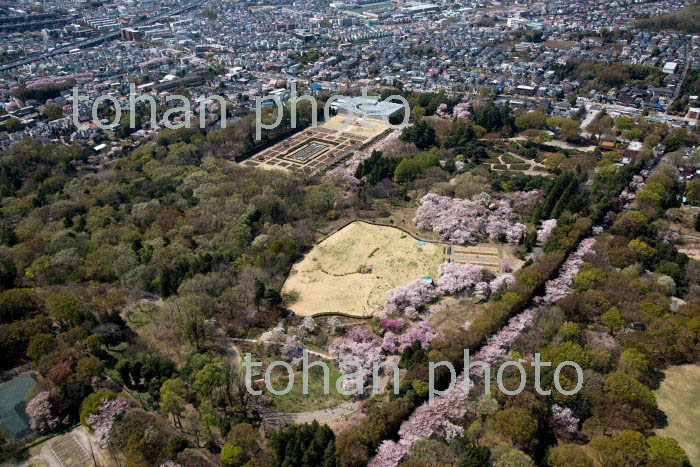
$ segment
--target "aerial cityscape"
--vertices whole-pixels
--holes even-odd
[[[548,1],[514,0],[240,0],[0,0],[0,389],[0,466],[47,467],[364,467],[700,467],[700,4],[690,0]]]

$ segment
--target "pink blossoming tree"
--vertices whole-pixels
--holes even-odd
[[[405,324],[403,320],[399,319],[389,318],[384,318],[380,320],[380,325],[382,329],[395,332],[399,332],[403,328]]]
[[[537,240],[540,245],[546,244],[552,236],[555,229],[557,225],[557,219],[550,219],[542,222],[540,229],[537,230]]]
[[[61,426],[61,419],[53,414],[53,405],[51,399],[52,395],[50,391],[42,391],[29,401],[26,407],[25,412],[29,418],[30,426],[33,430],[37,431],[43,434],[49,433],[55,430]]]
[[[490,292],[493,293],[497,292],[502,286],[508,287],[515,282],[515,278],[513,274],[507,273],[508,274],[503,274],[497,277],[490,282],[489,285]]]
[[[423,349],[427,349],[432,341],[438,336],[438,332],[433,329],[426,321],[422,321],[408,330],[400,336],[400,341],[399,352],[410,346],[416,341],[420,342]]]
[[[423,283],[421,280],[416,280],[404,286],[393,289],[388,292],[389,298],[388,302],[384,307],[384,312],[389,315],[398,315],[404,313],[411,316],[425,304],[435,299],[436,295],[432,284]]]
[[[540,189],[535,189],[537,190],[515,192],[512,196],[514,210],[520,214],[527,214],[531,213],[535,206],[543,201],[544,201],[544,191]]]
[[[329,346],[329,353],[337,362],[355,362],[361,366],[364,379],[367,379],[371,375],[373,364],[380,362],[383,358],[384,353],[383,346],[384,342],[382,339],[375,336],[362,327],[356,325],[347,335],[345,339],[340,339]],[[342,369],[342,364],[340,369],[349,374],[354,373],[356,369],[353,365],[348,365]],[[352,389],[348,387],[345,389]]]
[[[423,197],[413,221],[422,229],[438,233],[442,239],[455,243],[462,244],[478,242],[488,238],[495,239],[504,236],[509,243],[518,243],[526,230],[525,225],[515,222],[517,216],[507,200],[498,200],[487,205],[474,200],[470,200],[441,196],[433,193],[429,193]]]
[[[579,273],[580,265],[584,262],[583,257],[592,252],[595,242],[595,238],[588,238],[581,241],[576,251],[569,256],[560,269],[558,277],[547,282],[544,295],[535,298],[535,303],[539,305],[551,305],[571,292],[571,285],[575,277]]]
[[[567,407],[563,407],[555,404],[551,408],[551,416],[550,420],[553,428],[571,433],[574,433],[578,431],[578,427],[580,420],[576,417],[571,409]]]
[[[481,267],[467,263],[442,263],[438,269],[437,292],[441,294],[455,294],[467,290],[471,290],[478,283],[483,281],[483,270]]]
[[[382,342],[382,350],[387,354],[394,354],[398,350],[399,346],[399,341],[397,337],[394,333],[390,331],[385,331]]]
[[[129,406],[128,400],[120,398],[106,401],[100,407],[99,413],[90,415],[85,421],[93,431],[93,436],[97,444],[103,448],[108,446],[112,427],[116,418],[127,410]]]

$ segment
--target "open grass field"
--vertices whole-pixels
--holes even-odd
[[[357,13],[362,13],[376,10],[386,8],[392,6],[392,2],[378,2],[376,3],[368,4],[357,8],[349,9],[349,11]]]
[[[444,245],[420,242],[397,228],[373,225],[357,220],[335,233],[317,245],[299,262],[295,264],[283,288],[283,292],[298,291],[299,299],[289,307],[296,315],[307,316],[327,312],[342,313],[355,316],[372,316],[378,305],[387,302],[387,291],[423,277],[436,277],[438,267],[444,260]]]
[[[664,372],[665,377],[659,389],[654,392],[659,408],[668,416],[668,427],[655,431],[658,436],[669,436],[675,438],[685,450],[693,466],[700,466],[700,431],[697,426],[700,421],[700,393],[697,389],[700,385],[700,365],[684,365],[671,367]]]

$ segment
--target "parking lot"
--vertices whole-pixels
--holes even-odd
[[[67,434],[53,441],[50,446],[51,451],[62,467],[85,467],[94,465],[93,459],[77,440],[73,434]]]

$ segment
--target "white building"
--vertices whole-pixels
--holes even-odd
[[[676,62],[666,62],[663,68],[663,73],[668,74],[672,74],[676,72],[678,65]]]

